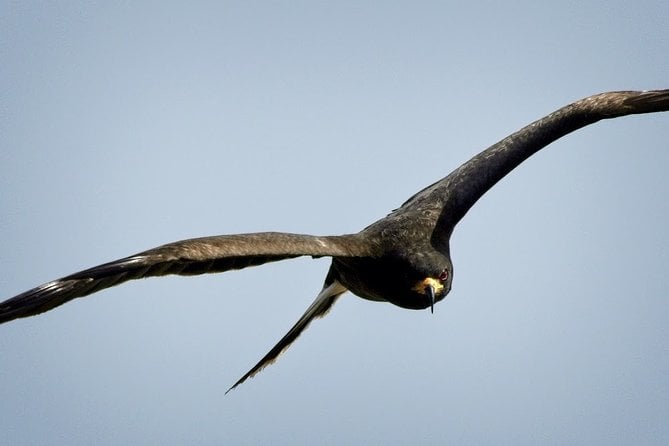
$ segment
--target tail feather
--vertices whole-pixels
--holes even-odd
[[[314,301],[300,318],[293,326],[269,352],[252,368],[236,382],[225,392],[226,394],[245,381],[246,379],[251,378],[269,365],[275,362],[281,353],[285,351],[298,337],[307,327],[313,319],[322,317],[326,315],[340,295],[348,290],[340,283],[336,279],[331,283],[326,285],[318,295]]]

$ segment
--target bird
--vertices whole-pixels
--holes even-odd
[[[278,232],[265,232],[202,237],[173,242],[78,272],[37,286],[0,303],[0,323],[36,315],[53,309],[76,298],[83,297],[130,280],[163,275],[195,275],[224,272],[302,256],[328,257],[332,259],[321,290],[311,305],[274,347],[228,389],[228,393],[272,363],[289,347],[314,319],[325,316],[342,294],[348,291],[366,300],[390,303],[406,309],[434,311],[434,305],[449,295],[454,277],[450,252],[450,237],[455,227],[477,201],[501,179],[532,155],[561,137],[599,121],[629,115],[669,111],[669,89],[640,91],[612,91],[589,96],[564,106],[524,127],[477,154],[444,177],[414,194],[399,207],[357,233],[329,236],[319,236]]]

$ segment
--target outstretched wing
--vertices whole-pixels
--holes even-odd
[[[657,90],[655,91],[631,91],[609,92],[588,97],[566,106],[534,122],[500,141],[472,158],[443,179],[424,189],[409,199],[403,206],[408,212],[426,209],[441,209],[436,228],[433,234],[433,243],[437,246],[447,244],[454,227],[483,194],[511,171],[533,154],[558,139],[576,130],[601,120],[619,117],[627,115],[669,111],[669,90]]]
[[[147,277],[173,274],[188,275],[222,272],[305,255],[316,257],[327,256],[363,256],[372,255],[370,245],[363,243],[357,235],[327,236],[323,237],[295,234],[266,232],[258,233],[216,236],[191,239],[175,242],[81,271],[36,287],[0,303],[0,323],[45,312],[76,298],[85,296],[126,281]]]
[[[287,349],[307,327],[313,319],[322,317],[328,312],[339,296],[348,290],[336,280],[332,280],[330,274],[326,279],[324,287],[314,301],[300,318],[293,326],[269,352],[251,369],[226,391],[226,394],[249,378],[251,378],[267,366],[273,363],[283,351]]]

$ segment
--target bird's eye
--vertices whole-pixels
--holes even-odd
[[[447,280],[449,275],[448,270],[446,270],[446,269],[442,271],[439,276],[439,280],[443,282]]]

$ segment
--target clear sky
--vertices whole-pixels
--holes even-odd
[[[514,130],[580,97],[607,90],[669,88],[669,5],[666,1],[498,2],[243,2],[3,2],[0,9],[0,286],[2,299],[66,274],[171,241],[204,235],[273,230],[318,234],[353,233],[386,214],[415,192]],[[411,311],[346,295],[326,318],[315,323],[278,362],[225,397],[224,391],[274,345],[319,292],[329,261],[300,259],[208,277],[172,277],[132,282],[68,304],[46,314],[0,326],[0,444],[26,444],[669,444],[669,176],[669,113],[608,120],[568,136],[528,160],[486,195],[463,220],[451,238],[455,273],[453,291],[434,311]]]

